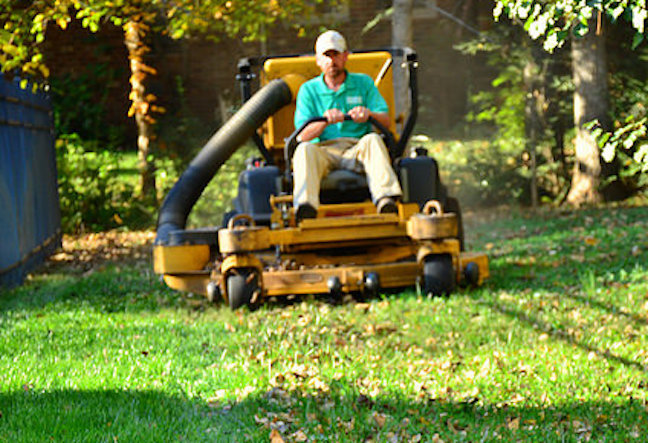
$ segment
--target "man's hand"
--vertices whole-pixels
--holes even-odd
[[[371,115],[371,112],[367,107],[357,106],[350,110],[348,114],[350,115],[354,122],[359,123],[365,123]]]
[[[335,108],[328,110],[324,112],[323,117],[327,118],[327,123],[330,124],[338,123],[344,121],[344,113],[339,110]]]

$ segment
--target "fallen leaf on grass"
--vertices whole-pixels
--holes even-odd
[[[62,251],[48,258],[47,266],[57,266],[64,265],[76,268],[95,267],[109,261],[139,260],[150,255],[150,248],[155,237],[155,231],[133,231],[129,232],[107,231],[109,232],[75,235],[63,234],[62,243]]]
[[[455,420],[447,419],[446,424],[449,430],[454,434],[460,434],[464,436],[467,434],[466,429],[466,427],[462,425],[459,421]]]
[[[352,417],[350,421],[346,422],[342,420],[338,417],[337,420],[337,424],[338,428],[342,428],[345,433],[348,433],[354,430],[355,426],[355,418]]]
[[[506,425],[508,429],[513,430],[517,430],[519,429],[520,419],[519,417],[512,418],[508,417],[510,418],[507,418],[507,423]]]
[[[310,379],[307,385],[311,388],[312,388],[321,392],[328,392],[330,387],[317,376],[313,377],[315,378]]]
[[[384,427],[387,417],[385,414],[374,412],[373,414],[373,418],[377,426],[380,428]]]
[[[541,334],[540,335],[538,338],[539,341],[545,341],[549,338],[549,334],[545,333]]]
[[[365,313],[369,311],[370,307],[371,306],[367,303],[358,303],[354,306],[356,310],[363,310]]]
[[[398,329],[393,325],[389,324],[385,324],[377,325],[369,324],[364,327],[364,336],[370,335],[374,335],[389,334],[397,331]]]
[[[285,443],[285,441],[282,437],[278,430],[274,429],[273,429],[270,434],[270,439],[271,443]]]
[[[397,443],[399,442],[399,438],[398,435],[394,434],[393,432],[389,432],[386,437],[387,437],[387,440],[385,440],[389,443]]]
[[[590,246],[594,246],[598,244],[599,242],[599,240],[592,236],[588,236],[584,238],[585,245],[586,244]]]
[[[297,321],[297,325],[301,327],[304,327],[311,323],[312,319],[310,315],[300,315]]]
[[[588,425],[582,422],[577,420],[573,420],[572,423],[572,427],[577,434],[589,433],[593,429]]]
[[[301,430],[299,430],[297,431],[291,435],[292,440],[296,442],[303,442],[308,440],[308,438],[306,434]]]
[[[254,419],[257,424],[269,427],[270,419],[265,417],[262,417],[256,414],[254,415]]]

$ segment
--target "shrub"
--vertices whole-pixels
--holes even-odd
[[[60,204],[62,216],[62,227],[65,232],[96,231],[126,226],[131,228],[151,226],[154,222],[155,207],[147,206],[135,199],[138,178],[135,153],[119,153],[97,149],[96,142],[83,141],[77,134],[60,137],[56,143]],[[164,169],[163,174],[175,176],[175,172],[168,172]],[[167,181],[173,180],[171,176]]]
[[[106,124],[106,114],[111,102],[109,85],[116,82],[120,75],[118,70],[103,64],[89,64],[84,71],[72,76],[54,77],[50,79],[50,90],[52,101],[54,122],[58,134],[63,137],[70,134],[76,134],[85,140],[98,140],[111,147],[121,146],[124,142],[126,131],[122,127]]]

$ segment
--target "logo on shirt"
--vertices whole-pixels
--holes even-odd
[[[362,97],[360,96],[348,96],[346,99],[348,105],[361,105],[362,103]]]

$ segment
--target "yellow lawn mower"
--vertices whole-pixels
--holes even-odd
[[[416,83],[417,56],[411,49],[390,49],[349,54],[347,69],[370,75],[389,106],[392,124],[389,129],[372,120],[388,148],[403,191],[397,213],[378,214],[370,198],[365,175],[346,170],[334,170],[322,181],[317,216],[296,222],[291,193],[291,159],[299,133],[309,122],[295,130],[293,123],[296,95],[302,83],[319,74],[314,55],[242,59],[239,63],[239,78],[244,103],[240,110],[222,126],[197,155],[166,197],[159,214],[154,254],[154,268],[171,288],[205,295],[211,302],[223,298],[233,310],[243,306],[254,307],[268,297],[313,294],[327,294],[335,298],[350,294],[374,295],[383,290],[418,286],[425,294],[440,295],[452,293],[457,284],[480,285],[489,275],[488,260],[485,254],[464,251],[461,214],[457,200],[450,197],[440,180],[436,162],[421,147],[404,156],[417,116],[418,94]],[[234,208],[219,227],[185,229],[188,214],[207,184],[226,160],[251,137],[262,156],[248,162],[248,168],[240,174]],[[406,119],[394,112],[393,66],[403,66],[409,79],[410,112]],[[257,68],[261,88],[252,96],[251,91]],[[402,130],[396,131],[396,122],[402,123]]]

